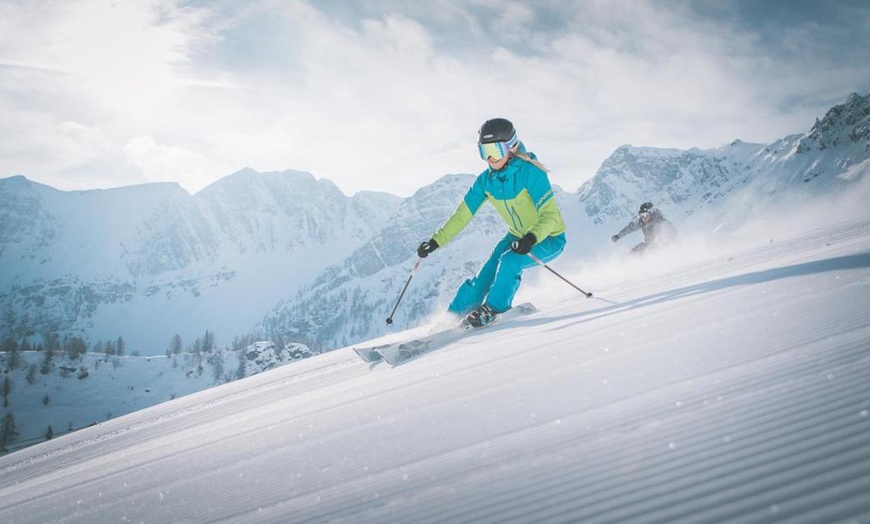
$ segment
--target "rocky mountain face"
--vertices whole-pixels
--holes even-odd
[[[175,184],[153,184],[103,191],[61,192],[17,176],[0,181],[0,335],[21,338],[57,332],[109,339],[122,335],[143,352],[161,352],[174,333],[195,334],[228,322],[242,331],[304,278],[312,278],[325,266],[339,261],[380,229],[402,200],[392,195],[365,192],[348,198],[333,184],[301,172],[262,173],[246,169],[221,180],[192,196]]]
[[[856,148],[866,154],[870,154],[870,91],[865,96],[861,96],[856,93],[851,94],[844,104],[836,106],[829,110],[821,120],[817,119],[811,130],[799,140],[797,152],[802,153],[816,150],[821,151],[841,147]]]
[[[770,144],[749,144],[737,140],[720,148],[708,150],[675,150],[622,146],[604,162],[595,176],[580,187],[577,196],[587,218],[596,225],[627,222],[635,214],[640,203],[651,200],[670,217],[701,229],[714,229],[727,223],[732,228],[775,206],[799,206],[806,201],[846,189],[865,175],[870,168],[870,93],[863,95],[851,94],[844,104],[833,107],[805,133],[787,136]]]
[[[718,205],[738,187],[746,183],[751,176],[751,158],[759,149],[759,145],[736,141],[729,145],[715,150],[703,150],[693,149],[687,151],[623,146],[617,149],[602,165],[594,178],[580,187],[578,195],[587,216],[596,224],[604,224],[614,219],[627,220],[636,216],[639,204],[653,199],[662,209],[679,208],[684,215],[690,215],[701,207]]]

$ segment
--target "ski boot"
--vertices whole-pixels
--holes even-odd
[[[477,328],[488,324],[494,320],[498,314],[498,313],[485,303],[468,314],[463,322],[466,323],[471,327]]]

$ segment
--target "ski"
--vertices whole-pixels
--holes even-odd
[[[524,303],[513,307],[505,313],[499,315],[490,323],[482,327],[476,328],[467,325],[464,320],[457,326],[433,333],[417,339],[361,349],[354,348],[361,357],[368,362],[373,362],[365,358],[371,358],[371,353],[376,353],[391,366],[395,366],[445,346],[471,332],[500,324],[508,320],[537,312],[535,306],[530,303]]]
[[[381,347],[386,347],[390,345],[388,344],[386,345],[367,348],[361,348],[353,347],[354,351],[359,355],[361,359],[368,363],[377,362],[383,359],[377,350]]]

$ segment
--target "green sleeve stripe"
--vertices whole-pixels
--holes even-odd
[[[464,200],[463,200],[452,215],[438,231],[431,237],[437,242],[439,246],[444,246],[471,221],[473,214]]]
[[[540,207],[538,218],[534,225],[530,230],[535,236],[538,241],[541,241],[552,233],[564,231],[564,223],[561,217],[561,214],[557,206],[555,199],[550,198]]]

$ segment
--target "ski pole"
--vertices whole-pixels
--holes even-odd
[[[593,294],[590,292],[586,292],[581,289],[577,286],[564,277],[544,263],[541,260],[531,253],[528,253],[528,256],[532,258],[536,263],[542,266],[583,294],[588,298],[592,298]]]
[[[386,320],[386,323],[389,325],[393,323],[393,317],[412,279],[422,260],[423,259],[419,257],[415,265],[414,265],[408,278],[390,315]]]

